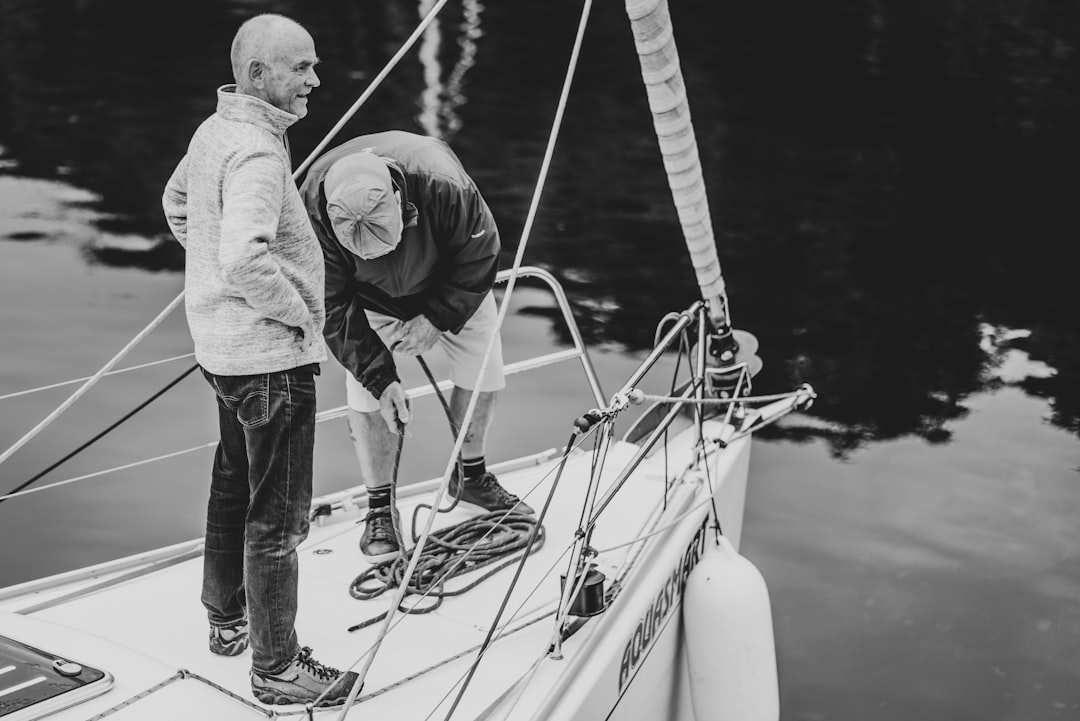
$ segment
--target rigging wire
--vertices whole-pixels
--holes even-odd
[[[638,396],[643,401],[662,403],[683,403],[688,405],[709,406],[730,406],[734,404],[753,403],[757,402],[761,403],[780,400],[785,400],[799,395],[799,391],[790,391],[781,393],[753,396],[749,396],[722,398],[705,398],[701,399],[691,398],[685,399],[674,396],[665,396],[645,394]]]
[[[81,397],[153,330],[163,321],[168,314],[178,306],[183,297],[183,292],[169,303],[167,307],[159,313],[157,317],[141,331],[122,349],[67,399],[44,419],[0,455],[0,464],[6,461],[17,451],[54,421],[62,413]]]
[[[299,177],[311,164],[337,134],[366,101],[405,54],[416,42],[446,4],[448,0],[439,0],[423,19],[410,36],[364,91],[309,155],[294,172],[294,179]]]
[[[214,441],[203,444],[141,460],[89,473],[35,488],[29,488],[21,491],[4,494],[0,499],[6,500],[10,498],[21,497],[105,475],[138,467],[151,463],[176,457],[199,450],[213,448],[218,445],[218,441]]]
[[[214,448],[218,445],[218,441],[211,441],[179,450],[104,469],[30,489],[0,495],[0,500],[25,496],[116,472],[130,469],[206,449]],[[331,411],[321,411],[316,418],[316,423],[321,423],[339,417]]]
[[[510,600],[513,591],[521,577],[528,554],[524,553],[519,556],[517,567],[493,619],[489,625],[485,637],[480,646],[475,660],[471,663],[458,691],[445,718],[448,721],[458,706],[476,671],[484,655],[493,642],[496,630]],[[543,529],[543,521],[547,514],[562,476],[567,455],[558,466],[558,471],[553,482],[552,487],[538,516],[528,543],[529,548],[534,543],[537,536]],[[568,452],[575,444],[579,431],[575,429],[571,434],[566,446]],[[587,5],[592,0],[586,0]]]
[[[86,442],[28,480],[21,484],[10,492],[0,497],[0,503],[18,493],[80,453],[128,420],[193,372],[198,366],[194,364],[177,377],[118,420]]]
[[[704,507],[710,504],[712,500],[712,493],[709,498],[705,499],[673,519],[668,523],[662,526],[657,527],[650,531],[639,535],[627,541],[611,546],[596,550],[597,555],[608,553],[626,547],[633,545],[649,538],[665,532],[675,527]]]
[[[676,355],[676,362],[672,373],[669,394],[674,395],[678,389],[677,382],[678,376],[684,356],[688,359],[690,351],[689,339],[685,331],[680,334],[679,349]],[[669,487],[668,482],[669,459],[668,446],[669,431],[665,429],[663,447],[664,468],[663,509],[667,509]],[[672,314],[668,313],[657,327],[654,343],[654,347],[659,343],[661,327]]]
[[[538,582],[526,593],[525,597],[510,616],[511,621],[519,616],[526,603],[538,590],[574,546],[571,542],[540,576]],[[508,628],[510,621],[500,630],[493,640],[497,641],[524,628],[558,613],[557,607],[512,628]],[[438,708],[450,695],[459,682],[466,677],[464,672],[438,701],[423,721],[427,721],[433,717]],[[481,648],[480,643],[446,660],[455,660],[469,653],[475,652]],[[541,661],[549,655],[546,649],[540,655],[538,661]],[[531,673],[525,673],[519,683],[527,677],[531,678]],[[376,692],[361,698],[361,700],[373,696]]]
[[[566,107],[570,86],[577,63],[592,0],[585,0],[584,6],[562,90],[537,181],[519,243],[503,300],[500,305],[496,328],[501,328],[507,312],[533,224],[554,151],[554,146]],[[387,632],[396,609],[404,595],[407,585],[402,585],[398,590],[372,651],[367,657],[353,688],[343,706],[338,719],[342,721],[354,702],[381,643]],[[439,504],[446,492],[453,464],[460,452],[466,434],[460,430],[444,472],[442,482],[435,496],[435,505]],[[407,584],[417,564],[434,522],[435,514],[431,514],[414,550],[403,584]],[[480,394],[473,393],[462,420],[462,428],[468,428]],[[473,668],[454,701],[448,716],[452,715],[475,671],[475,666],[482,657],[486,645],[478,655]],[[488,342],[478,375],[482,377],[486,371],[496,339],[494,333]]]
[[[514,272],[511,276],[500,309],[499,328],[506,313],[527,242],[539,205],[539,201],[554,152],[554,147],[566,108],[575,70],[577,65],[593,0],[585,0],[554,120],[552,130],[550,134],[540,172],[513,265]],[[484,644],[459,690],[446,717],[446,721],[450,719],[460,702],[490,642],[486,638]],[[468,425],[469,413],[475,404],[478,394],[474,394],[464,425]],[[507,598],[502,604],[496,617],[496,623],[505,606]],[[485,367],[491,348],[491,342],[485,357]],[[514,584],[520,574],[521,565],[515,574]],[[489,631],[489,638],[494,630],[494,625]],[[456,444],[460,448],[460,443]]]
[[[122,349],[56,409],[15,443],[0,455],[0,464],[4,463],[16,452],[53,422],[76,401],[90,389],[169,315],[178,306],[185,296],[185,292],[181,291],[161,312]],[[447,2],[447,0],[439,0],[436,5],[421,22],[413,33],[353,104],[292,174],[293,180],[297,180],[370,96],[406,52],[416,41]]]
[[[0,395],[0,401],[75,384],[88,380],[90,376],[79,378],[24,390]],[[194,357],[194,352],[149,362],[105,373],[103,377],[108,377],[155,366],[175,361]]]
[[[472,646],[432,664],[427,667],[402,678],[387,685],[358,697],[357,702],[361,702],[369,700],[401,686],[411,681],[468,655],[474,652],[479,648],[480,644],[476,644]],[[500,637],[510,635],[546,619],[553,614],[555,610],[551,610],[530,619],[513,628],[505,629],[501,632]],[[439,700],[440,704],[449,696],[450,690]],[[438,708],[436,703],[436,708],[432,710],[426,718],[430,718]],[[547,654],[541,654],[541,659]]]

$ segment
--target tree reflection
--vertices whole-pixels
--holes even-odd
[[[838,456],[870,442],[914,434],[934,444],[949,441],[949,423],[965,414],[965,399],[996,382],[980,342],[982,322],[1033,332],[1013,345],[1058,370],[1056,376],[1016,381],[1021,389],[1050,400],[1055,425],[1080,434],[1080,349],[1069,295],[1077,256],[1080,121],[1080,9],[1065,0],[995,4],[891,0],[853,0],[714,3],[696,0],[672,7],[734,320],[759,335],[766,364],[757,386],[772,389],[809,381],[819,390],[815,427],[772,430],[793,439],[825,436]],[[65,180],[101,196],[102,234],[140,234],[152,242],[140,249],[105,242],[87,247],[93,262],[177,271],[182,265],[161,218],[159,193],[195,126],[214,108],[214,87],[229,81],[228,45],[242,17],[271,7],[256,3],[41,0],[4,6],[0,68],[9,99],[0,112],[0,141],[7,150],[6,172]],[[588,340],[647,347],[662,313],[691,303],[698,295],[664,177],[624,13],[619,3],[596,6],[526,261],[551,268],[564,282]],[[466,6],[447,6],[440,31],[467,33],[469,102],[452,106],[452,141],[500,220],[508,260],[521,233],[562,79],[578,6],[523,0],[484,6],[482,35]],[[311,30],[323,62],[309,117],[289,132],[296,162],[306,155],[415,28],[422,3],[278,2],[271,9],[296,17]],[[426,83],[421,64],[411,57],[339,136],[395,127],[421,131]]]

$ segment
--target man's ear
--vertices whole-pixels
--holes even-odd
[[[256,87],[261,87],[265,78],[266,68],[264,64],[258,59],[253,58],[248,61],[246,69],[247,76],[252,85]]]

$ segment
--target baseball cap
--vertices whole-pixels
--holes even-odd
[[[403,223],[400,209],[385,161],[373,153],[364,151],[352,154],[338,160],[330,166],[323,182],[327,203],[327,211],[335,236],[344,248],[363,259],[377,258],[394,250],[400,241]]]

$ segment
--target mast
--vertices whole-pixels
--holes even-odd
[[[725,286],[716,249],[705,186],[683,78],[678,57],[667,0],[625,0],[626,11],[632,28],[653,121],[672,195],[703,299],[708,303],[710,316],[717,329],[725,329],[729,324]]]

